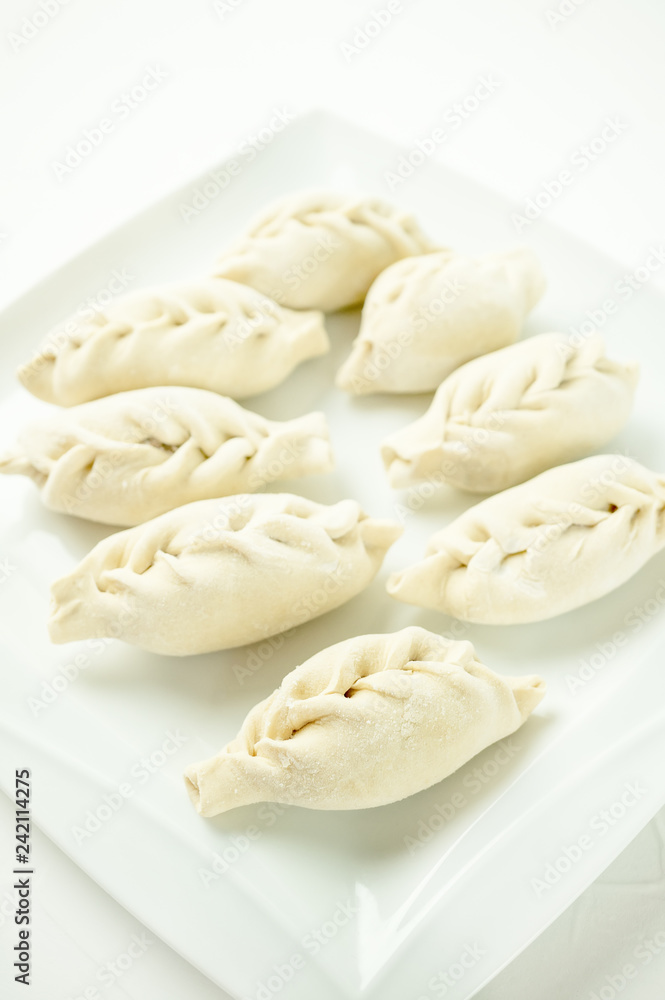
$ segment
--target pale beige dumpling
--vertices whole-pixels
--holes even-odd
[[[72,573],[53,583],[49,630],[55,643],[111,636],[160,654],[189,655],[245,645],[289,629],[341,605],[364,589],[377,574],[387,550],[403,531],[396,522],[369,518],[352,499],[326,506],[292,494],[243,494],[231,497],[187,504],[138,526],[112,535],[97,544]]]
[[[23,429],[15,446],[0,456],[0,473],[27,475],[38,485],[43,503],[50,509],[104,523],[125,526],[138,524],[176,507],[198,500],[256,491],[274,481],[330,471],[333,463],[325,415],[314,412],[284,422],[270,421],[223,396],[205,390],[181,387],[155,387],[120,393],[71,408],[56,409]]]
[[[207,818],[235,807],[265,801],[329,810],[363,809],[398,801],[443,780],[492,743],[512,734],[522,725],[545,694],[545,684],[538,676],[502,677],[480,663],[470,642],[448,640],[416,626],[395,633],[359,636],[326,648],[289,673],[275,692],[250,711],[238,735],[220,753],[185,770],[186,788],[198,812]]]
[[[377,198],[367,198],[327,191],[308,191],[286,195],[269,205],[252,223],[245,234],[221,256],[214,269],[218,276],[246,283],[292,309],[318,309],[329,312],[362,303],[370,286],[379,273],[396,261],[434,248],[410,214]]]
[[[360,330],[349,357],[337,374],[337,386],[354,394],[428,392],[435,390],[452,371],[471,359],[511,344],[517,339],[527,316],[542,296],[545,286],[542,269],[534,252],[525,248],[474,258],[447,250],[399,261],[381,273],[368,292],[362,315]]]
[[[292,312],[246,285],[214,278],[205,278],[184,283],[140,290],[120,297],[91,320],[72,319],[56,327],[47,337],[37,354],[17,371],[23,386],[41,399],[69,407],[118,392],[154,386],[179,385],[210,390],[237,399],[267,391],[282,382],[301,362],[328,352],[329,344],[321,312]]]
[[[380,450],[391,486],[402,489],[424,481],[446,483],[471,492],[488,493],[509,488],[555,465],[571,461],[605,445],[621,430],[629,416],[639,375],[638,365],[608,360],[601,335],[595,334],[574,345],[564,334],[550,333],[537,336],[466,363],[442,382],[425,416],[385,439]]]
[[[388,577],[388,594],[407,603],[434,609],[463,620],[486,624],[513,624],[545,620],[596,600],[626,582],[665,546],[665,477],[657,476],[633,460],[621,455],[600,455],[551,469],[531,480],[500,493],[472,507],[430,539],[425,560]]]

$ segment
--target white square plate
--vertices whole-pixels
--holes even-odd
[[[49,583],[72,567],[109,529],[43,510],[33,486],[17,477],[0,482],[1,527],[0,637],[4,646],[0,730],[4,788],[12,793],[14,767],[33,767],[35,821],[84,869],[152,930],[229,992],[243,998],[298,1000],[468,998],[550,923],[610,862],[665,801],[665,676],[658,647],[665,574],[662,555],[619,590],[594,604],[543,624],[502,628],[470,626],[393,602],[383,591],[387,573],[420,557],[429,535],[469,505],[460,495],[393,493],[387,486],[376,447],[383,436],[425,411],[429,396],[349,398],[334,388],[333,379],[357,329],[358,314],[329,316],[332,354],[301,366],[285,384],[247,404],[270,418],[284,418],[321,407],[329,418],[339,468],[331,475],[277,486],[327,503],[352,495],[373,515],[403,517],[406,529],[376,581],[352,603],[299,629],[284,641],[196,658],[168,659],[112,642],[85,642],[65,647],[50,646],[45,629]],[[287,671],[324,646],[357,634],[394,630],[411,623],[474,641],[482,659],[503,674],[541,673],[550,685],[545,702],[513,740],[491,747],[450,779],[402,802],[374,810],[334,813],[254,805],[204,822],[192,810],[180,776],[185,764],[213,754],[236,732],[250,706],[270,693]],[[359,190],[394,199],[415,212],[430,236],[464,251],[483,252],[517,244],[508,202],[430,161],[391,194],[384,178],[405,151],[329,116],[314,113],[290,126],[223,188],[208,175],[151,208],[72,261],[5,312],[0,328],[0,427],[5,438],[42,405],[17,386],[12,373],[52,326],[90,298],[103,307],[115,272],[127,272],[128,289],[207,272],[219,252],[261,206],[286,191],[317,186]],[[613,446],[664,472],[663,393],[665,303],[646,287],[628,296],[616,287],[622,271],[598,252],[540,220],[523,234],[544,260],[550,288],[527,325],[526,334],[581,325],[596,310],[613,355],[641,360],[643,370],[635,414]],[[198,189],[198,215],[182,220]]]

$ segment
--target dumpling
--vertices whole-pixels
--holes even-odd
[[[248,284],[292,309],[318,309],[329,312],[361,303],[373,281],[381,271],[401,258],[426,252],[434,248],[408,213],[378,199],[315,191],[287,195],[271,204],[254,221],[245,235],[224,253],[217,263],[215,273],[219,276]]]
[[[653,556],[665,546],[665,477],[655,475],[633,460],[621,455],[599,455],[548,470],[535,478],[485,500],[471,508],[430,539],[425,560],[389,577],[387,589],[393,597],[411,604],[433,608],[460,619],[485,624],[517,624],[548,619],[602,597],[632,577]]]
[[[329,344],[321,312],[295,313],[242,284],[213,278],[207,278],[187,283],[140,290],[121,297],[91,320],[71,320],[50,333],[36,356],[18,370],[18,378],[34,396],[66,407],[122,391],[153,386],[182,385],[210,390],[239,399],[269,390],[284,380],[300,362],[328,352]]]
[[[543,272],[535,255],[528,248],[473,258],[445,250],[399,261],[381,273],[369,291],[362,314],[360,330],[349,357],[337,374],[337,386],[355,394],[428,392],[436,389],[452,371],[471,359],[511,344],[517,339],[526,316],[542,296],[545,286]]]
[[[186,788],[198,812],[206,818],[239,806],[265,801],[329,810],[361,809],[395,802],[438,783],[492,743],[510,735],[522,725],[545,694],[545,684],[538,676],[501,677],[478,661],[471,642],[448,640],[416,626],[395,633],[359,636],[326,648],[289,673],[275,692],[251,710],[238,735],[218,754],[185,770]]]
[[[637,364],[616,362],[604,357],[604,342],[598,333],[574,346],[564,334],[551,333],[537,336],[466,363],[443,382],[424,416],[386,439],[380,450],[392,487],[407,487],[423,481],[445,482],[471,492],[497,492],[523,481],[552,466],[578,458],[606,444],[622,427],[629,417],[639,373]]]
[[[48,508],[107,524],[134,525],[160,515],[167,510],[198,500],[258,490],[276,480],[330,471],[333,465],[326,421],[323,413],[312,413],[284,422],[271,421],[243,408],[230,399],[205,390],[179,387],[155,387],[125,392],[48,414],[22,431],[14,448],[0,457],[0,473],[28,474],[40,488],[43,502]]]
[[[327,506],[290,494],[243,494],[227,498],[200,501],[180,507],[146,523],[115,534],[98,543],[74,571],[53,584],[49,632],[55,643],[111,636],[160,654],[189,655],[245,645],[288,630],[344,603],[364,589],[378,572],[388,548],[401,535],[401,526],[392,521],[371,519],[351,499]]]

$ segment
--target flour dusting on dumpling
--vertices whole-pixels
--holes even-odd
[[[430,538],[425,560],[389,576],[387,590],[392,596],[407,603],[436,609],[459,619],[486,624],[514,624],[544,620],[586,604],[614,590],[636,573],[665,546],[665,477],[656,475],[625,455],[599,455],[548,470],[533,479],[491,497],[474,506]]]
[[[338,607],[363,590],[375,576],[389,547],[401,535],[401,526],[394,521],[369,518],[352,499],[327,506],[292,494],[242,494],[220,499],[204,500],[179,507],[143,524],[114,534],[97,544],[72,573],[53,583],[49,629],[52,641],[60,643],[89,638],[114,637],[158,653],[186,655],[246,645],[284,631]]]
[[[416,626],[395,633],[358,636],[324,649],[288,674],[274,693],[250,711],[237,737],[215,756],[190,766],[185,772],[186,788],[199,814],[209,817],[241,805],[266,801],[330,810],[364,809],[398,801],[444,779],[493,742],[508,736],[520,728],[545,694],[545,683],[537,676],[501,677],[479,661],[471,642],[449,640]]]
[[[25,473],[38,484],[44,504],[51,509],[108,524],[128,526],[144,522],[171,509],[197,500],[255,491],[274,481],[330,471],[333,463],[326,421],[323,413],[309,413],[288,421],[270,421],[227,398],[202,389],[169,386],[132,390],[73,407],[55,410],[22,430],[15,446],[0,456],[0,473]]]
[[[629,416],[638,379],[638,365],[613,361],[605,356],[603,338],[597,333],[576,344],[563,334],[548,332],[466,363],[443,382],[423,417],[389,436],[382,444],[381,453],[391,484],[398,489],[425,481],[445,483],[473,492],[494,492],[511,487],[555,465],[574,460],[606,444],[622,428]]]

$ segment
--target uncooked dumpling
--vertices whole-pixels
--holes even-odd
[[[19,379],[29,391],[45,401],[70,406],[122,391],[152,386],[181,385],[211,390],[237,399],[264,392],[282,382],[300,362],[327,352],[329,344],[321,312],[294,313],[245,285],[212,277],[180,284],[140,290],[116,299],[107,309],[90,320],[73,319],[52,331],[35,357],[18,370]]]
[[[443,382],[424,416],[385,440],[380,451],[392,486],[400,489],[425,481],[446,483],[471,492],[495,492],[513,486],[555,465],[578,458],[606,444],[625,424],[631,409],[638,376],[637,364],[615,362],[604,356],[604,345],[599,333],[574,346],[564,334],[551,333],[537,336],[466,363]]]
[[[545,684],[538,676],[501,677],[478,661],[471,642],[448,640],[416,626],[395,633],[359,636],[326,648],[288,674],[273,694],[249,712],[238,736],[213,758],[191,765],[184,774],[188,791],[198,813],[207,817],[250,803],[268,801],[320,809],[361,809],[398,801],[444,779],[493,742],[508,736],[520,727],[544,696]]]
[[[373,281],[381,271],[402,258],[434,249],[410,214],[381,200],[329,192],[314,192],[290,194],[272,203],[252,224],[245,235],[226,251],[216,264],[215,273],[219,276],[248,284],[290,308],[332,311],[361,303]]]
[[[108,524],[135,525],[173,508],[198,500],[260,490],[267,482],[330,471],[333,465],[326,421],[323,413],[310,413],[286,422],[271,421],[243,408],[230,399],[205,390],[179,387],[155,387],[120,393],[71,408],[55,410],[22,430],[15,447],[0,457],[0,472],[28,474],[40,488],[43,502],[48,508]]]
[[[291,494],[243,494],[226,498],[200,501],[177,508],[141,525],[112,535],[99,543],[72,573],[53,584],[49,631],[55,643],[102,637],[115,637],[154,652],[175,655],[195,654],[244,645],[292,628],[342,604],[363,590],[378,572],[386,552],[403,530],[396,522],[367,517],[353,499],[327,506]]]
[[[363,310],[360,331],[349,357],[338,373],[337,386],[355,394],[428,392],[436,389],[453,370],[471,359],[511,344],[517,339],[527,315],[540,299],[545,287],[543,272],[535,255],[528,248],[473,258],[445,250],[399,261],[381,273],[370,289]]]
[[[548,619],[602,597],[632,577],[653,556],[665,546],[665,477],[657,476],[633,460],[621,455],[600,455],[558,467],[477,504],[431,538],[425,560],[389,577],[388,592],[401,601],[438,610],[463,620],[487,624],[514,624]]]

